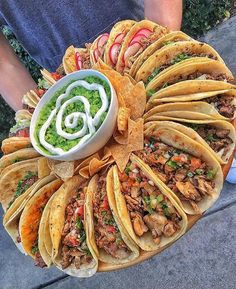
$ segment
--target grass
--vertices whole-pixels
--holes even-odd
[[[205,33],[213,27],[224,20],[230,17],[230,14],[236,14],[236,1],[228,0],[221,1],[211,0],[184,0],[184,6],[183,21],[182,30],[193,37],[197,37]],[[38,64],[33,61],[30,57],[23,49],[10,30],[4,27],[3,32],[11,45],[24,64],[30,72],[33,78],[37,81],[40,76],[39,71],[40,68]],[[14,114],[13,112],[0,96],[0,144],[3,139],[7,137],[10,128],[14,122]]]

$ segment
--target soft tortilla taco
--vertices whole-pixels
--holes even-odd
[[[195,120],[202,120],[207,119],[212,120],[214,119],[229,120],[222,115],[221,115],[217,109],[212,105],[206,102],[201,101],[197,101],[195,102],[176,102],[163,104],[155,106],[149,110],[144,114],[144,118],[145,122],[156,120],[157,120],[156,117],[165,116],[165,117],[169,117],[182,118],[183,113],[185,118]]]
[[[102,33],[104,34],[100,35],[95,39],[90,48],[90,58],[91,66],[94,66],[98,61],[100,58],[103,62],[104,60],[104,56],[107,42],[108,42],[109,37],[109,33]]]
[[[114,185],[112,173],[112,169],[110,169],[108,173],[105,171],[101,172],[93,177],[90,182],[88,187],[86,205],[86,214],[88,215],[89,237],[90,240],[95,252],[97,252],[98,258],[100,261],[112,264],[123,264],[135,259],[139,256],[139,249],[131,239],[122,222],[121,218],[118,214],[113,191],[114,189]]]
[[[10,208],[11,205],[16,201],[17,201],[18,197],[25,193],[38,179],[38,162],[39,158],[28,160],[13,164],[5,168],[2,172],[0,180],[0,185],[2,189],[0,196],[1,196],[1,201],[4,211]]]
[[[11,165],[22,161],[36,158],[40,156],[38,152],[32,148],[24,148],[26,149],[21,149],[9,154],[3,156],[0,160],[0,177],[2,172],[6,167],[7,167]]]
[[[181,63],[177,63],[166,69],[159,76],[148,83],[146,90],[150,96],[159,90],[166,87],[182,81],[199,79],[200,80],[212,80],[229,81],[234,78],[231,72],[224,63],[217,61],[218,60],[209,59],[205,57],[195,57],[197,58],[188,59]]]
[[[54,180],[56,178],[51,175],[52,176],[48,176],[43,179],[37,181],[26,191],[22,195],[18,197],[17,201],[15,201],[7,211],[4,216],[3,220],[3,224],[6,230],[16,245],[19,250],[23,253],[25,253],[21,243],[21,239],[19,233],[19,222],[21,214],[25,206],[31,197],[41,188],[48,183]]]
[[[181,114],[182,118],[178,122],[170,121],[175,119],[170,118],[166,121],[160,121],[150,122],[146,124],[145,129],[146,127],[145,133],[148,134],[148,131],[152,130],[152,126],[165,127],[169,127],[181,132],[201,144],[208,149],[217,160],[222,164],[227,163],[233,152],[235,147],[236,141],[236,135],[234,126],[230,123],[226,121],[218,120],[220,121],[214,120],[209,121],[205,120],[192,120],[184,119],[184,114]]]
[[[128,73],[132,65],[139,55],[150,45],[165,34],[168,33],[168,29],[148,20],[143,20],[138,22],[133,26],[127,34],[124,40],[119,54],[117,63],[116,70],[121,73]]]
[[[70,180],[66,181],[60,189],[56,193],[53,199],[51,207],[49,219],[50,227],[49,229],[52,243],[52,250],[51,255],[53,261],[59,269],[70,275],[78,277],[89,277],[96,273],[98,265],[97,257],[90,243],[88,232],[88,222],[90,222],[85,212],[85,202],[87,187],[87,180],[79,176],[73,176]],[[46,248],[48,247],[46,239],[45,241]]]
[[[179,95],[177,96],[154,99],[151,100],[147,105],[147,107],[153,106],[157,106],[158,108],[158,105],[164,103],[168,104],[177,102],[180,103],[180,102],[185,103],[191,101],[193,102],[191,103],[203,102],[207,104],[210,104],[217,112],[219,114],[224,118],[228,119],[232,119],[235,118],[236,114],[236,89],[231,89],[233,90],[225,90],[206,92],[192,94],[186,95]]]
[[[90,57],[89,47],[85,48],[76,48],[72,45],[67,48],[67,49],[64,56],[63,57],[63,62],[62,60],[64,70],[66,74],[83,69],[87,69],[91,68]]]
[[[122,174],[115,165],[113,169],[114,193],[118,213],[128,233],[139,247],[146,251],[153,251],[163,247],[178,239],[186,230],[188,221],[186,216],[179,204],[174,199],[170,193],[161,186],[156,180],[154,173],[140,160],[135,156],[131,156],[130,161]]]
[[[145,148],[142,150],[135,153],[139,158],[149,166],[155,174],[157,180],[161,186],[170,188],[173,196],[178,203],[181,202],[185,212],[189,214],[200,214],[210,208],[218,198],[223,185],[223,174],[220,165],[213,155],[202,145],[193,140],[188,136],[172,128],[158,128],[157,124],[150,129],[145,136]]]
[[[181,41],[165,46],[159,50],[153,53],[142,65],[137,72],[135,78],[136,81],[142,81],[147,84],[153,80],[153,81],[161,75],[168,68],[172,67],[174,64],[182,62],[188,59],[196,58],[200,57],[204,57],[220,61],[220,62],[224,63],[222,59],[216,51],[212,47],[207,44],[195,41]]]
[[[136,22],[132,20],[122,20],[124,21],[117,22],[113,27],[111,31],[107,42],[104,54],[104,62],[108,65],[113,68],[116,66],[118,58],[119,53],[123,42],[126,35],[130,30],[131,28]]]
[[[48,202],[55,192],[59,189],[63,182],[58,179],[56,179],[39,189],[30,199],[25,206],[20,218],[19,225],[19,231],[20,235],[21,243],[26,254],[32,257],[35,261],[37,266],[45,267],[46,265],[42,258],[38,245],[39,239],[42,236],[39,236],[38,232],[41,219],[44,209]]]
[[[32,147],[32,145],[29,137],[9,137],[11,138],[4,139],[2,142],[2,144],[1,149],[4,155],[12,153],[21,149]]]
[[[181,41],[193,41],[193,39],[189,36],[181,31],[173,31],[163,36],[159,39],[151,44],[151,45],[147,47],[145,51],[137,57],[130,69],[129,73],[134,79],[137,72],[144,62],[155,52],[165,46],[168,45]]]

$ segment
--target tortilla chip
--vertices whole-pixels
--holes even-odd
[[[54,174],[64,180],[65,180],[72,177],[74,174],[75,169],[74,168],[74,163],[73,161],[63,162],[58,161],[54,161],[53,163],[52,161],[52,167],[51,169]]]
[[[115,144],[114,144],[110,146],[110,149],[112,153],[112,155],[120,171],[123,172],[129,160],[129,158],[131,153],[129,150],[127,145]]]
[[[78,171],[79,175],[81,173],[79,173],[80,169],[87,167],[88,167],[88,166],[90,162],[93,158],[99,158],[99,154],[97,153],[94,154],[85,159],[81,161],[81,160],[77,163],[76,161],[75,164],[75,168],[74,172],[77,173]]]
[[[128,130],[128,119],[129,119],[131,114],[131,110],[128,108],[124,107],[120,107],[118,111],[117,120],[117,127],[119,132],[123,132]]]
[[[51,171],[51,170],[48,164],[48,159],[45,157],[38,159],[38,178],[40,179],[45,177],[49,175],[50,175]]]
[[[89,165],[88,165],[84,167],[79,170],[79,175],[87,179],[90,177],[89,169]]]
[[[103,168],[113,163],[114,161],[113,157],[112,156],[110,157],[109,158],[104,160],[92,159],[89,165],[89,171],[90,177],[97,173],[98,172]]]

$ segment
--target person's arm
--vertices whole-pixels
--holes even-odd
[[[161,25],[166,26],[172,30],[180,30],[181,26],[182,18],[182,0],[146,0],[144,1],[145,5],[145,16],[146,18],[155,22]]]
[[[35,88],[36,84],[30,75],[28,71],[23,65],[20,61],[7,41],[2,33],[0,31],[0,93],[9,105],[16,111],[22,108],[22,102],[21,100],[23,95],[28,91]]]

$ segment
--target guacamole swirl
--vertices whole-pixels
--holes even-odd
[[[107,82],[97,77],[90,76],[80,80],[74,80],[60,90],[56,92],[49,102],[45,104],[40,113],[35,128],[35,137],[41,149],[48,154],[55,155],[60,155],[66,152],[74,150],[81,146],[92,137],[101,125],[106,117],[109,108],[111,95],[110,87]]]

